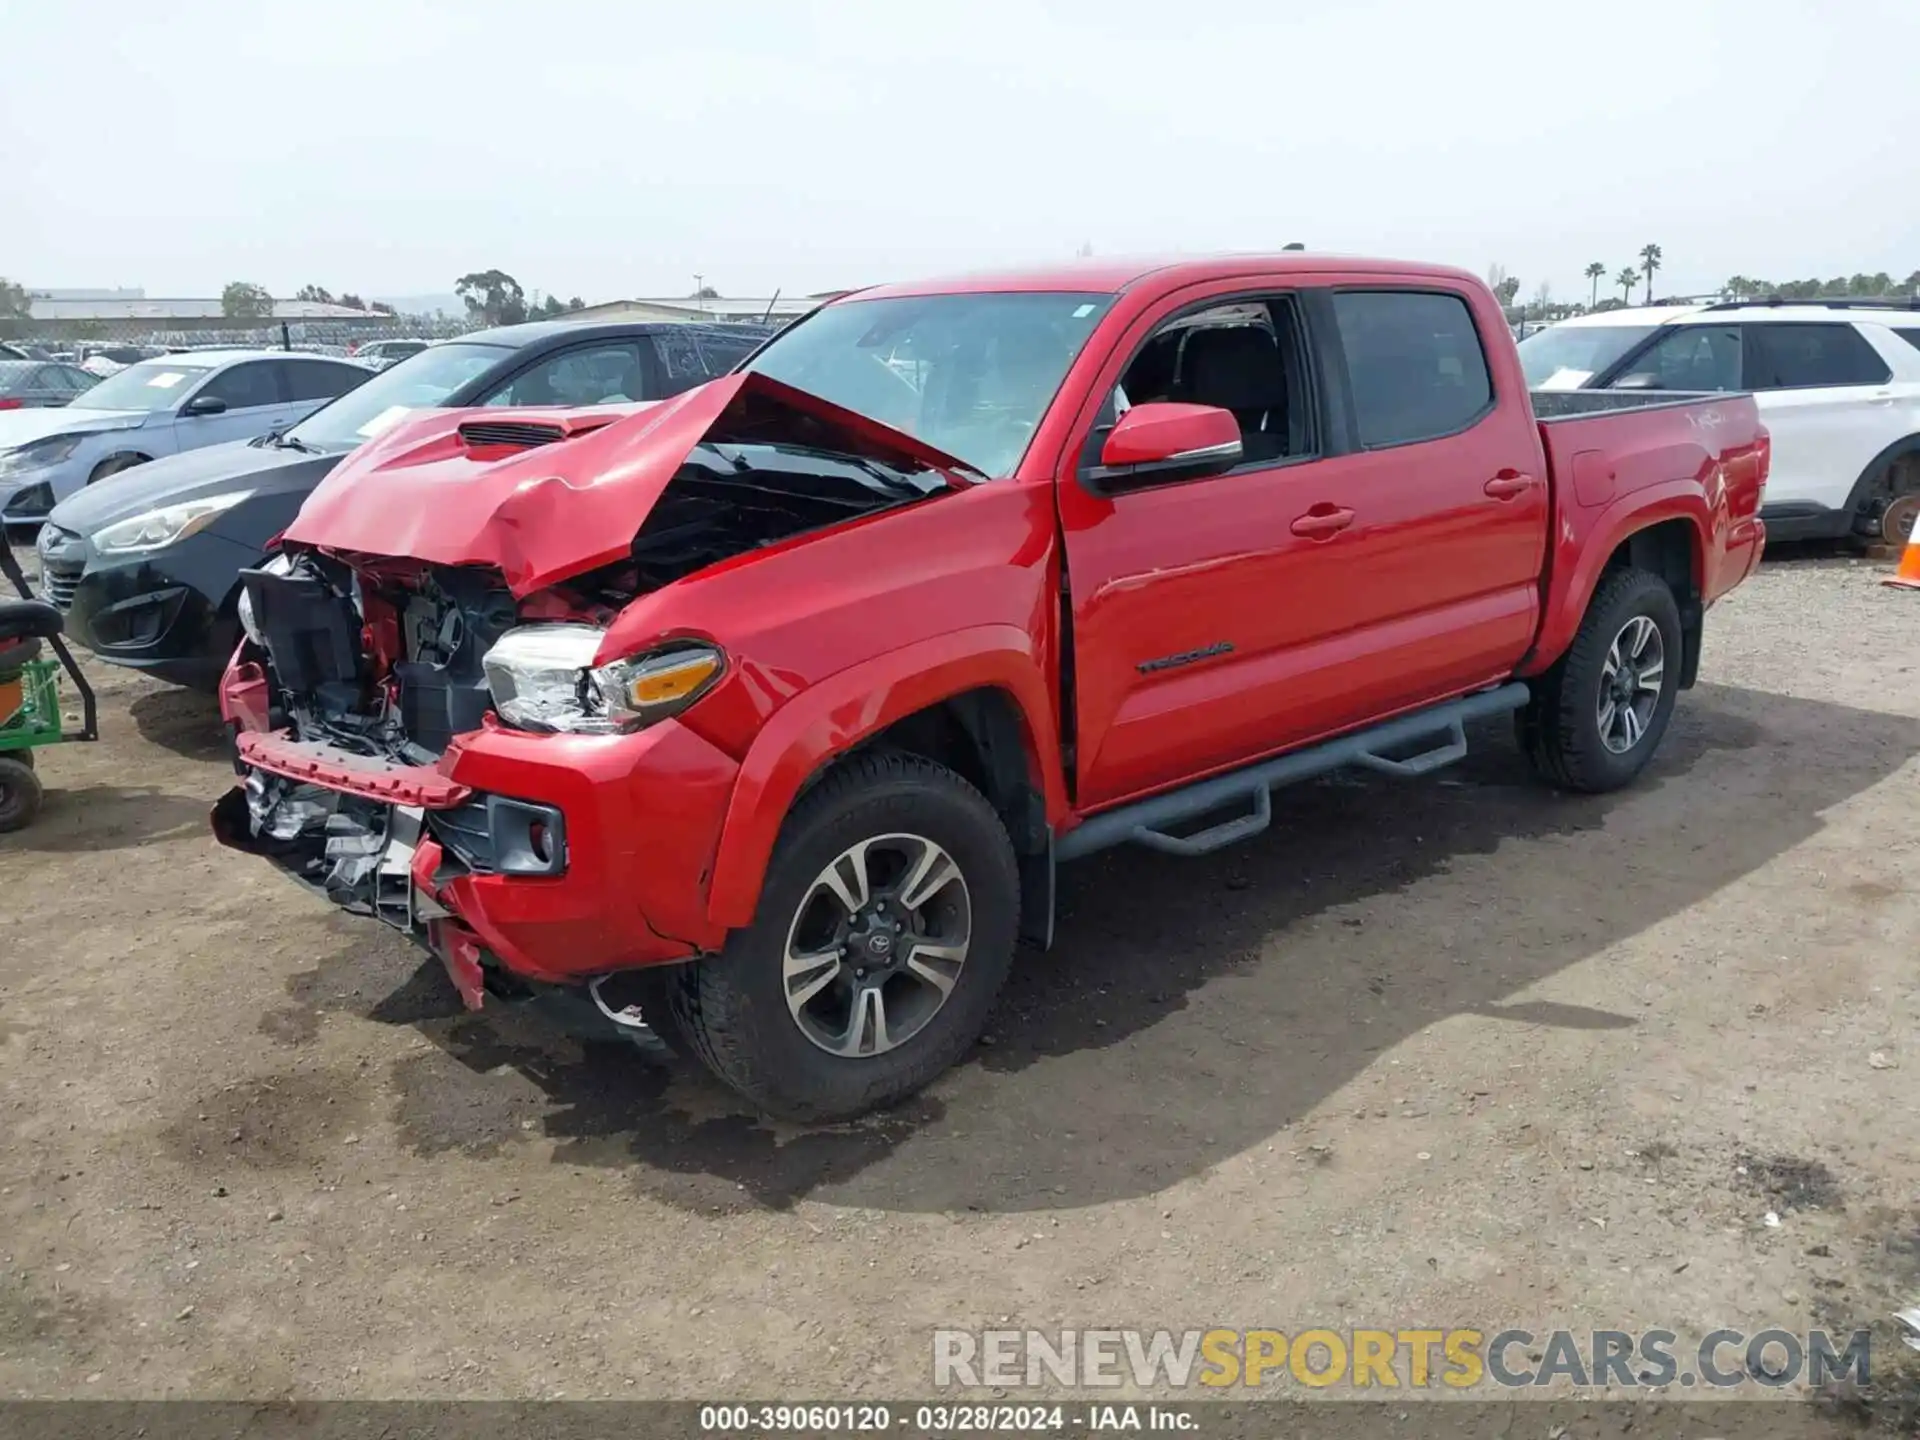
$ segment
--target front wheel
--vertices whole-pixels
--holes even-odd
[[[1611,572],[1600,583],[1568,653],[1534,684],[1533,699],[1516,715],[1520,744],[1539,774],[1561,788],[1590,793],[1608,792],[1632,782],[1651,759],[1668,725],[1677,694],[1683,644],[1678,609],[1669,585],[1656,574],[1630,567]]]
[[[30,763],[17,756],[0,756],[0,834],[22,829],[33,821],[39,813],[43,798],[42,783]],[[27,756],[32,752],[20,752]]]
[[[735,933],[721,954],[686,967],[673,997],[676,1024],[701,1059],[722,1079],[767,1113],[808,1122],[845,1119],[910,1096],[958,1061],[977,1040],[1011,963],[1018,931],[1019,889],[1015,855],[1001,820],[978,791],[950,770],[920,757],[882,753],[845,763],[801,800],[782,829],[752,926]]]

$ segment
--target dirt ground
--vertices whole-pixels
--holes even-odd
[[[1648,778],[1613,798],[1565,798],[1532,782],[1500,726],[1479,734],[1470,761],[1425,783],[1350,776],[1280,794],[1268,836],[1204,861],[1121,851],[1067,870],[1057,949],[1023,961],[978,1056],[913,1105],[864,1123],[811,1131],[762,1124],[698,1070],[511,1014],[464,1016],[440,968],[373,923],[348,919],[209,838],[204,813],[231,780],[211,702],[97,664],[104,742],[43,753],[47,812],[0,848],[0,1395],[163,1397],[898,1397],[930,1394],[934,1326],[1439,1326],[1711,1329],[1874,1325],[1877,1363],[1901,1355],[1886,1317],[1920,1298],[1920,840],[1920,595],[1882,589],[1874,564],[1815,555],[1773,562],[1710,618],[1705,666]]]

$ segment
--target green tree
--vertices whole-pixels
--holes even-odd
[[[541,318],[558,318],[566,313],[566,305],[555,295],[549,293],[539,305],[530,310],[530,316]]]
[[[1630,303],[1632,289],[1639,281],[1639,274],[1637,270],[1630,266],[1623,268],[1616,276],[1613,283],[1623,290],[1623,301]]]
[[[1597,305],[1598,301],[1598,286],[1601,279],[1605,274],[1607,268],[1603,262],[1593,261],[1587,266],[1584,272],[1591,282],[1590,299],[1590,306]]]
[[[0,318],[24,319],[31,316],[31,300],[25,287],[0,276]]]
[[[231,319],[263,319],[272,317],[274,306],[273,296],[263,287],[249,282],[234,281],[227,284],[223,289],[221,297],[222,315]]]
[[[313,285],[305,285],[298,290],[294,298],[299,301],[327,304],[336,303],[332,294],[325,288]]]
[[[366,302],[356,294],[349,292],[343,292],[335,302],[339,305],[364,311],[369,308]]]
[[[586,308],[584,300],[580,297],[576,295],[567,302],[567,307],[568,311],[579,311]]]
[[[1661,248],[1658,244],[1650,243],[1643,247],[1640,253],[1641,267],[1646,277],[1646,303],[1652,304],[1654,275],[1662,266],[1663,257]]]
[[[466,305],[470,318],[492,325],[515,324],[527,319],[528,311],[524,293],[518,281],[504,271],[496,268],[464,275],[455,282],[454,291]]]

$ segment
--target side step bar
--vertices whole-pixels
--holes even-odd
[[[1261,762],[1175,791],[1098,814],[1056,840],[1055,858],[1068,861],[1127,841],[1181,856],[1200,856],[1265,831],[1272,821],[1271,791],[1354,763],[1397,777],[1421,776],[1463,758],[1467,752],[1465,723],[1520,708],[1530,698],[1526,684],[1515,682],[1410,714],[1371,728]],[[1167,827],[1219,810],[1239,800],[1251,806],[1249,812],[1190,835],[1171,834]],[[1399,759],[1389,753],[1428,741],[1427,749]]]

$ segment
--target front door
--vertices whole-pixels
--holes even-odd
[[[1548,502],[1537,437],[1525,405],[1494,405],[1492,381],[1465,293],[1247,289],[1233,294],[1186,293],[1147,315],[1122,341],[1106,373],[1117,386],[1057,486],[1072,599],[1077,801],[1086,808],[1107,805],[1504,677],[1532,641]],[[1157,399],[1221,405],[1240,420],[1245,460],[1228,474],[1101,497],[1079,480],[1117,406]]]

